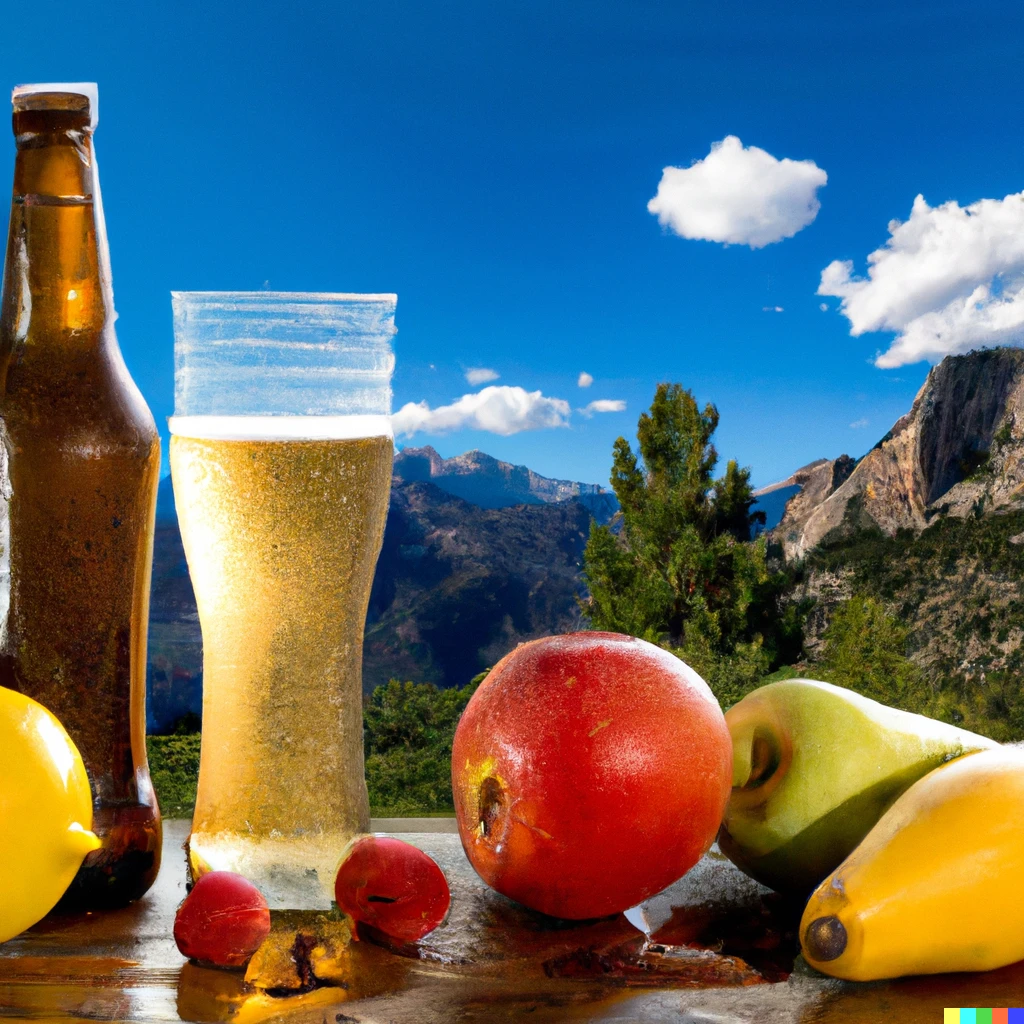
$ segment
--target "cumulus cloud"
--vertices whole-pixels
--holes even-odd
[[[579,374],[577,384],[579,388],[588,388],[593,384],[594,378],[590,373],[584,371]]]
[[[472,386],[477,386],[484,383],[498,379],[500,375],[494,369],[479,367],[481,368],[470,368],[466,370],[464,375],[467,382]]]
[[[504,386],[488,386],[477,393],[464,395],[454,403],[432,409],[426,401],[408,403],[392,416],[392,425],[396,435],[411,436],[419,432],[441,434],[465,428],[485,431],[505,436],[528,430],[567,426],[571,408],[566,400],[543,396],[540,391],[528,392],[522,387]]]
[[[784,308],[780,306],[764,306],[761,311],[780,313],[784,312]]]
[[[963,208],[954,200],[933,208],[918,194],[907,221],[892,220],[888,226],[889,240],[867,256],[868,277],[855,276],[852,261],[834,261],[823,270],[817,294],[841,299],[840,311],[849,319],[851,336],[887,330],[897,333],[889,348],[875,358],[875,366],[888,369],[925,360],[938,362],[946,355],[994,345],[1024,344],[1024,196],[1023,192],[1000,199],[982,199]]]
[[[597,413],[612,413],[625,411],[627,403],[623,400],[600,399],[592,401],[582,408],[578,410],[581,414],[588,418]]]
[[[744,147],[739,137],[731,135],[712,145],[709,155],[686,168],[665,166],[655,197],[648,202],[648,211],[658,216],[659,222],[684,238],[747,245],[754,249],[791,237],[814,220],[820,207],[816,191],[827,183],[827,174],[811,160],[778,159],[766,151],[754,146]]]
[[[869,424],[869,420],[866,418],[861,418],[857,420],[850,423],[849,426],[852,429],[859,429],[866,428]]]

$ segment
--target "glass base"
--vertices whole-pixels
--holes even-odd
[[[231,832],[192,832],[186,844],[190,871],[194,879],[212,870],[228,870],[242,875],[260,889],[271,910],[330,910],[334,900],[334,880],[341,855],[354,832],[320,833],[314,837],[254,836]]]

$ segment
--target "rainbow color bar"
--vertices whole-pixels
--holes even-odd
[[[1024,1008],[945,1008],[943,1024],[1024,1024]]]

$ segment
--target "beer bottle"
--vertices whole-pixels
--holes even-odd
[[[59,717],[80,750],[94,790],[94,828],[104,846],[88,856],[65,898],[65,906],[94,908],[127,904],[147,891],[159,870],[161,819],[150,781],[145,746],[145,676],[147,620],[160,446],[153,416],[127,370],[116,340],[109,259],[92,138],[98,115],[94,84],[22,86],[13,91],[13,126],[17,148],[0,324],[0,467],[6,514],[0,522],[0,683],[36,699]]]

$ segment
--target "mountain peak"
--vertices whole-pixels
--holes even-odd
[[[536,473],[525,466],[507,463],[477,449],[444,459],[430,445],[418,448],[405,448],[395,453],[393,474],[397,481],[408,482],[430,481],[441,489],[481,507],[493,509],[523,504],[545,504],[575,499],[581,501],[600,522],[607,521],[618,510],[615,496],[598,485],[548,478]]]

